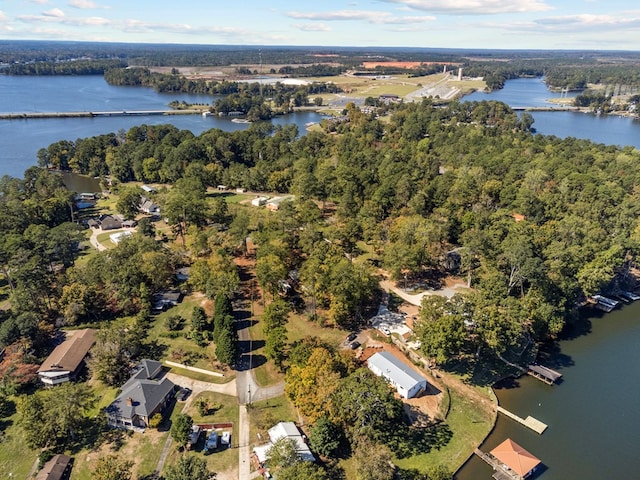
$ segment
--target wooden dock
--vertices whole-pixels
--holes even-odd
[[[521,477],[513,472],[504,468],[504,466],[495,458],[489,454],[481,451],[480,449],[475,449],[474,453],[494,469],[494,474],[491,476],[496,480],[521,480]]]
[[[547,425],[533,417],[529,416],[525,419],[524,419],[513,413],[507,410],[502,407],[498,406],[497,411],[523,425],[541,435],[548,427]]]

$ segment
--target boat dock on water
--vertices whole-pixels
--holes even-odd
[[[542,365],[532,364],[528,366],[527,374],[536,378],[540,380],[549,385],[553,384],[562,377],[562,374],[549,368]]]
[[[617,307],[620,303],[620,301],[614,300],[599,294],[593,295],[592,299],[596,301],[595,307],[606,312],[610,312]]]
[[[540,421],[533,417],[529,416],[525,419],[507,410],[502,407],[498,406],[497,411],[512,419],[539,434],[542,434],[548,427],[546,424]]]

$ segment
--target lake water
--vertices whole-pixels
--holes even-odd
[[[551,355],[548,365],[564,374],[560,385],[548,386],[528,376],[516,380],[513,385],[497,388],[496,393],[501,406],[524,418],[531,415],[550,426],[541,436],[499,414],[495,429],[482,446],[482,450],[489,451],[507,438],[511,438],[540,459],[547,468],[537,478],[542,480],[640,479],[640,410],[637,406],[640,398],[640,371],[637,367],[640,338],[640,301],[608,314],[596,314],[583,320],[576,332],[570,332],[559,344],[559,350]],[[591,138],[601,143],[640,146],[640,123],[631,119],[564,112],[534,112],[535,126],[541,131],[563,137]],[[539,104],[540,99],[552,97],[539,79],[509,80],[504,90],[480,97],[486,99],[509,98],[512,105]],[[457,480],[490,480],[493,469],[474,456],[456,475]],[[515,85],[518,95],[508,89]],[[467,98],[478,100],[478,93]],[[531,98],[527,97],[527,91],[533,92]]]
[[[216,98],[211,96],[180,94],[160,94],[149,88],[137,87],[112,87],[100,76],[54,77],[17,77],[0,75],[0,113],[30,112],[152,110],[167,109],[170,102],[175,100],[193,103],[211,104]],[[249,124],[235,123],[228,117],[189,115],[156,116],[26,119],[0,120],[0,174],[21,177],[25,169],[37,163],[36,153],[40,149],[60,140],[71,140],[109,133],[143,124],[156,125],[170,123],[181,129],[190,130],[196,135],[213,128],[229,131],[248,129]],[[320,121],[322,117],[317,112],[298,112],[290,115],[276,117],[270,121],[275,125],[296,124],[302,134],[305,130],[305,124]]]
[[[535,120],[534,127],[537,133],[548,135],[554,135],[561,138],[572,137],[591,140],[595,142],[612,145],[625,146],[630,145],[640,149],[640,121],[626,117],[572,112],[559,112],[530,112]],[[550,92],[541,78],[526,78],[507,81],[503,89],[488,93],[478,92],[465,96],[463,100],[475,101],[490,100],[502,101],[512,106],[532,107],[549,106],[554,105],[547,101],[552,98],[558,98],[562,94],[555,92]],[[568,97],[576,96],[577,92],[569,92]]]

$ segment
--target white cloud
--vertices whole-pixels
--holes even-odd
[[[297,28],[302,31],[315,32],[327,32],[332,30],[331,27],[323,23],[310,23],[305,24],[299,24],[293,25]]]
[[[472,14],[474,15],[483,14],[519,13],[549,11],[554,8],[543,1],[535,0],[378,0],[383,2],[402,5],[416,10],[457,15],[463,15]]]
[[[57,8],[56,8],[51,9],[51,10],[43,12],[42,16],[48,17],[52,17],[61,18],[65,17],[65,15],[63,11]]]
[[[49,0],[31,0],[31,2],[36,4],[43,5],[50,3],[49,2]]]
[[[92,9],[103,8],[105,7],[100,7],[94,2],[90,0],[72,0],[67,4],[70,6],[74,8],[81,9]]]
[[[358,10],[339,10],[341,11],[323,12],[289,12],[285,14],[291,18],[315,21],[365,21],[372,24],[400,24],[419,23],[436,20],[433,16],[395,16],[388,12],[382,12]]]
[[[6,14],[4,12],[0,10],[0,21],[3,21],[7,19]]]

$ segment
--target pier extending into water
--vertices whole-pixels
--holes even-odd
[[[530,416],[524,419],[513,413],[507,410],[502,407],[498,406],[497,411],[512,419],[539,434],[542,434],[548,427],[546,424]]]
[[[0,119],[34,119],[57,118],[85,118],[104,117],[127,116],[143,116],[166,115],[192,115],[196,114],[201,115],[203,110],[195,109],[190,109],[176,110],[170,109],[168,110],[129,110],[107,111],[90,111],[68,112],[30,112],[8,113],[0,113]]]
[[[491,476],[496,480],[521,480],[520,476],[509,470],[505,469],[501,462],[499,462],[496,458],[489,454],[484,452],[479,449],[475,449],[474,453],[488,464],[494,469],[494,474]]]

